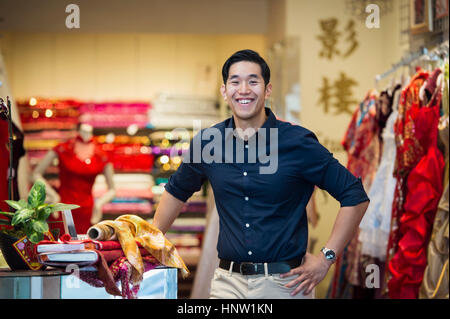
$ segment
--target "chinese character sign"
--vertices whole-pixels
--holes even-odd
[[[356,38],[355,24],[353,20],[349,20],[344,29],[343,33],[338,30],[339,22],[337,18],[327,18],[329,19],[320,20],[319,22],[320,28],[322,33],[316,37],[322,44],[322,49],[319,53],[320,58],[326,58],[330,60],[335,56],[341,56],[344,58],[348,57],[355,51],[359,44]],[[345,36],[344,40],[345,42],[345,50],[342,55],[338,47],[341,34]]]
[[[353,98],[352,87],[357,85],[358,83],[354,80],[346,75],[344,72],[340,72],[339,77],[330,84],[330,80],[324,76],[322,79],[322,86],[319,90],[320,97],[318,103],[322,106],[325,113],[329,113],[329,112],[332,107],[335,110],[334,115],[346,113],[351,115],[353,113],[352,106],[358,102]]]
[[[320,53],[320,57],[324,57],[328,59],[332,59],[334,55],[340,55],[340,51],[336,49],[336,47],[340,33],[336,29],[338,22],[337,18],[331,18],[329,19],[320,21],[320,26],[323,33],[317,37],[322,43],[323,47]]]
[[[357,34],[355,30],[355,23],[351,18],[341,30],[338,18],[329,18],[327,19],[319,20],[321,34],[315,37],[322,43],[322,48],[319,53],[319,57],[331,60],[336,57],[347,58],[355,52],[359,45],[357,38]],[[359,84],[344,72],[340,72],[339,76],[333,80],[323,76],[321,88],[318,89],[320,96],[318,102],[323,109],[324,113],[328,113],[333,109],[334,115],[343,114],[353,114],[353,107],[357,102],[353,97],[353,93],[352,88]]]
[[[345,40],[348,45],[347,47],[348,47],[347,51],[344,53],[344,57],[348,57],[349,56],[355,51],[358,46],[359,45],[357,40],[356,39],[356,33],[354,29],[355,28],[355,24],[353,20],[349,20],[349,21],[345,29],[347,36]]]

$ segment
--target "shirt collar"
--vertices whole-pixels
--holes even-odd
[[[265,108],[265,114],[267,115],[267,119],[266,120],[261,127],[266,129],[275,128],[276,126],[276,118],[274,114],[270,108],[266,107]],[[230,135],[232,136],[235,128],[234,117],[235,116],[231,116],[227,121],[226,129],[227,128],[231,128],[231,130],[226,130],[225,133],[225,140],[226,138],[227,140]]]

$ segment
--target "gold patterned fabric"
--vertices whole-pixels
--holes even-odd
[[[134,268],[132,275],[132,282],[135,283],[142,281],[142,276],[144,272],[144,267],[141,255],[139,251],[138,242],[143,247],[162,264],[166,266],[178,268],[181,270],[183,278],[189,275],[189,271],[177,251],[174,245],[169,241],[165,237],[161,231],[143,219],[135,215],[122,215],[113,221],[109,220],[103,221],[91,227],[105,230],[102,237],[97,237],[96,240],[111,240],[112,236],[117,236],[125,255],[130,263]]]

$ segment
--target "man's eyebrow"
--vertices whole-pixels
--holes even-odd
[[[229,77],[229,81],[230,80],[234,79],[239,78],[239,75],[232,75]],[[258,78],[260,77],[256,74],[251,74],[247,77],[252,78]]]

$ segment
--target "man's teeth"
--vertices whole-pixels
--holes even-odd
[[[251,100],[247,99],[243,100],[239,100],[239,103],[243,104],[247,104],[251,102]]]

